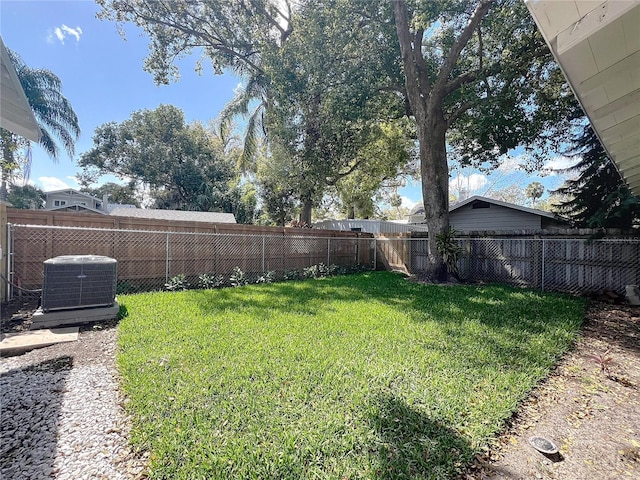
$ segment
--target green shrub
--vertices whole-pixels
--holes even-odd
[[[449,272],[450,273],[457,277],[458,273],[457,263],[462,249],[461,247],[455,239],[457,233],[451,226],[448,229],[441,232],[436,236],[436,243],[438,251],[442,254],[445,263]]]
[[[210,275],[205,273],[198,276],[198,282],[197,286],[201,289],[209,289],[218,288],[224,285],[224,277],[221,275]]]
[[[165,288],[170,291],[188,290],[189,285],[184,274],[180,274],[171,278],[168,283],[165,284]]]
[[[276,271],[269,271],[267,272],[266,272],[258,278],[256,282],[257,284],[264,283],[273,283],[275,280]]]
[[[283,277],[285,281],[294,280],[298,280],[302,278],[302,273],[298,270],[293,270],[285,272]]]
[[[249,280],[244,272],[237,266],[235,266],[229,279],[232,286],[235,287],[246,286],[249,282]]]

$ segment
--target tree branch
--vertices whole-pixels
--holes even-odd
[[[424,34],[424,28],[418,28],[414,36],[413,45],[413,56],[418,72],[420,85],[422,92],[425,97],[428,96],[431,88],[431,83],[429,78],[426,64],[422,52],[422,42]]]
[[[451,126],[456,119],[457,119],[468,110],[476,103],[472,101],[468,101],[462,103],[459,107],[446,117],[447,125]]]
[[[469,41],[474,31],[477,27],[482,19],[488,12],[493,0],[481,0],[477,6],[463,30],[451,48],[441,68],[434,86],[433,90],[435,97],[431,102],[435,105],[440,104],[445,95],[444,90],[448,78],[453,70],[461,52]]]
[[[327,185],[334,186],[341,179],[347,176],[352,173],[359,167],[362,162],[361,160],[358,160],[351,165],[347,171],[337,173],[336,177],[332,179],[327,178]]]
[[[186,25],[161,19],[155,16],[148,15],[131,6],[129,12],[135,16],[143,20],[150,25],[156,24],[177,30],[194,38],[199,38],[205,41],[208,47],[227,54],[245,64],[252,70],[259,73],[264,73],[262,69],[254,62],[248,59],[249,54],[244,54],[225,44],[223,39],[209,34],[202,31],[198,31]],[[169,14],[169,9],[165,11]],[[251,55],[255,52],[250,52]]]
[[[414,113],[422,112],[426,112],[426,101],[420,90],[418,69],[415,60],[412,44],[408,21],[408,13],[406,3],[402,0],[393,0],[393,5],[397,35],[401,52],[401,56],[404,69],[405,84],[408,100]]]

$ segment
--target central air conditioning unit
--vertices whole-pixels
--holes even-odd
[[[90,255],[71,255],[57,257],[44,261],[44,280],[42,292],[41,307],[43,312],[101,307],[111,307],[116,304],[117,260],[109,257]]]

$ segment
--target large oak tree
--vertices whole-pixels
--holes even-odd
[[[422,190],[427,223],[430,233],[430,262],[434,278],[444,279],[447,275],[443,259],[436,246],[436,236],[449,228],[449,208],[447,145],[454,149],[462,160],[469,163],[496,162],[499,156],[520,145],[527,145],[532,153],[542,155],[562,137],[558,133],[569,129],[570,121],[582,115],[567,86],[563,87],[562,77],[526,8],[520,0],[440,1],[421,1],[393,0],[393,11],[398,42],[400,46],[404,79],[404,91],[417,126],[421,166]]]

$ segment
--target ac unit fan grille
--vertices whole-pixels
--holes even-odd
[[[42,296],[42,307],[43,311],[83,308],[114,305],[115,299],[117,276],[117,260],[108,257],[90,256],[64,256],[44,261],[44,280]]]

